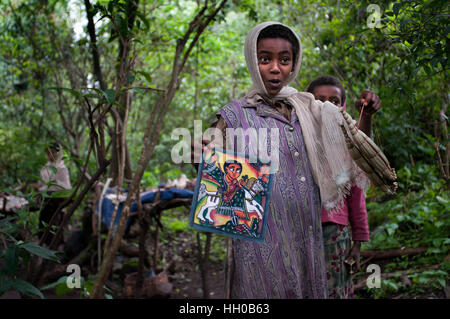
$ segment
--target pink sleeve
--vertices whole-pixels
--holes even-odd
[[[349,220],[351,226],[352,232],[352,241],[369,241],[369,234],[368,219],[366,207],[366,203],[364,194],[360,188],[354,186],[351,190],[351,194],[348,198]]]

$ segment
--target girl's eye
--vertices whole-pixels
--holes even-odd
[[[231,171],[234,172],[234,168],[230,168]]]
[[[267,56],[263,56],[259,58],[259,62],[262,63],[267,63],[269,62],[269,58]]]
[[[288,64],[290,62],[290,58],[288,57],[283,57],[282,59],[281,57],[281,62],[284,64]]]

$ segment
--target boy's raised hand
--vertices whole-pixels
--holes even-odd
[[[360,264],[360,252],[361,242],[359,241],[354,241],[351,249],[345,261],[349,266],[350,264],[350,273],[352,274],[357,272],[361,269]],[[354,269],[353,267],[354,264]]]
[[[359,97],[355,103],[355,106],[358,110],[360,114],[362,110],[363,111],[363,115],[372,115],[378,111],[381,107],[381,101],[379,97],[377,96],[375,92],[367,90],[364,90]]]

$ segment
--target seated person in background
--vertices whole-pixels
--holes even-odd
[[[40,170],[40,176],[42,180],[31,185],[32,187],[41,192],[47,192],[49,197],[45,198],[40,212],[39,221],[39,228],[40,230],[38,234],[40,239],[44,233],[45,228],[45,224],[48,224],[60,205],[66,198],[52,197],[52,195],[55,191],[68,190],[72,189],[69,172],[62,159],[63,153],[60,149],[60,145],[58,143],[52,142],[45,150],[48,160],[44,167]],[[50,245],[53,236],[50,232],[45,241],[45,244]],[[59,225],[62,215],[60,214],[57,218],[55,225]]]
[[[333,214],[328,214],[323,208],[321,216],[324,241],[325,257],[327,271],[328,289],[329,298],[334,298],[345,299],[353,297],[353,286],[351,278],[352,271],[358,272],[360,268],[360,250],[361,242],[365,241],[369,241],[369,231],[367,214],[364,194],[358,187],[354,186],[351,190],[351,194],[345,198],[344,204],[338,211]],[[346,107],[345,101],[346,97],[344,88],[337,78],[330,76],[322,76],[312,81],[308,86],[307,91],[313,94],[316,99],[323,102],[328,101],[340,107]],[[377,95],[373,92],[365,90],[360,96],[355,104],[361,114],[359,127],[366,135],[370,136],[371,124],[371,117],[381,106],[381,102]],[[348,225],[349,221],[351,226],[351,238],[353,241],[353,246],[351,247]],[[356,267],[351,269],[354,262]]]

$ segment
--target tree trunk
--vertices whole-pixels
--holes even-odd
[[[143,148],[137,166],[136,171],[130,184],[127,198],[124,204],[112,245],[108,250],[99,271],[92,291],[91,298],[98,298],[102,295],[103,287],[108,277],[111,270],[115,254],[119,247],[121,239],[124,233],[132,203],[136,199],[136,195],[144,172],[153,154],[154,149],[158,142],[163,123],[164,116],[167,112],[175,94],[181,83],[183,69],[192,49],[205,29],[223,8],[227,0],[222,0],[208,15],[208,2],[205,2],[203,7],[194,18],[189,25],[188,29],[182,38],[177,40],[177,43],[172,71],[171,79],[167,87],[166,95],[159,98],[153,109],[151,114],[148,120],[143,141]],[[191,38],[187,50],[186,45]]]
[[[199,265],[202,282],[203,298],[208,300],[210,296],[209,282],[208,278],[209,258],[211,242],[211,233],[206,233],[205,246],[203,250],[201,243],[200,237],[200,233],[198,231],[196,235],[197,240],[198,258]]]

